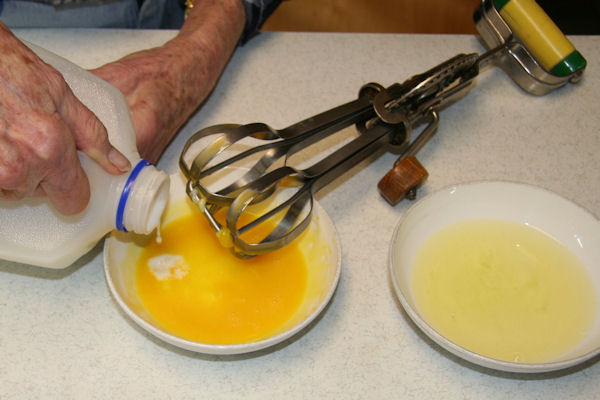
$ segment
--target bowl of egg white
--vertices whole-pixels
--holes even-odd
[[[389,260],[390,276],[395,294],[409,317],[429,338],[454,355],[481,366],[509,372],[536,373],[563,369],[577,365],[600,354],[600,221],[586,210],[554,193],[538,187],[512,182],[478,182],[453,186],[424,197],[405,213],[395,230],[390,248]]]
[[[160,234],[146,237],[120,232],[113,232],[105,244],[104,254],[105,274],[110,291],[118,304],[131,319],[149,333],[170,344],[194,352],[225,355],[247,353],[271,347],[293,336],[309,326],[324,309],[332,297],[340,277],[341,264],[338,237],[332,222],[316,201],[310,225],[304,233],[290,244],[277,251],[245,260],[235,257],[221,244],[198,207],[191,202],[186,194],[184,179],[180,174],[171,175],[170,198],[161,222]]]

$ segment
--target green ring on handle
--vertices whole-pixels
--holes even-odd
[[[553,75],[562,77],[567,76],[576,72],[582,70],[586,67],[587,63],[586,59],[582,55],[579,51],[575,50],[556,65],[549,71]]]
[[[493,2],[494,6],[498,12],[499,11],[506,5],[506,4],[510,2],[510,0],[494,0]]]

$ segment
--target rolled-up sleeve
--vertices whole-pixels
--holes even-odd
[[[257,34],[266,20],[280,4],[282,0],[242,0],[246,14],[246,24],[239,44],[245,44],[250,39]]]

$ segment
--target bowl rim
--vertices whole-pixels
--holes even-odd
[[[162,330],[147,321],[130,308],[125,301],[121,298],[111,275],[109,265],[109,255],[111,251],[111,243],[116,240],[112,234],[105,240],[103,252],[104,275],[111,294],[121,308],[136,324],[155,337],[176,347],[198,353],[216,355],[234,355],[254,352],[274,346],[294,336],[306,328],[321,314],[331,301],[338,286],[341,274],[342,253],[339,235],[334,223],[319,202],[314,200],[313,218],[318,218],[325,223],[332,234],[332,250],[336,259],[333,278],[326,294],[316,308],[297,324],[275,335],[260,340],[235,344],[212,344],[192,341]]]
[[[412,205],[403,213],[394,229],[388,250],[388,271],[395,295],[413,323],[435,343],[456,356],[469,362],[485,367],[506,372],[529,373],[540,373],[561,370],[578,365],[595,357],[600,354],[600,346],[581,355],[566,360],[543,363],[523,363],[500,360],[474,352],[451,341],[434,329],[411,305],[400,286],[394,262],[395,258],[395,245],[400,231],[408,219],[416,210],[426,206],[434,198],[466,187],[470,188],[489,185],[504,185],[527,190],[532,190],[561,199],[569,203],[581,212],[588,215],[600,226],[600,220],[591,212],[577,203],[545,188],[531,184],[507,180],[478,180],[448,185],[440,189],[428,194]]]

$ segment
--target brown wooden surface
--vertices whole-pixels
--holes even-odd
[[[471,15],[481,0],[285,0],[264,25],[263,30],[272,31],[350,32],[418,33],[476,33]]]

